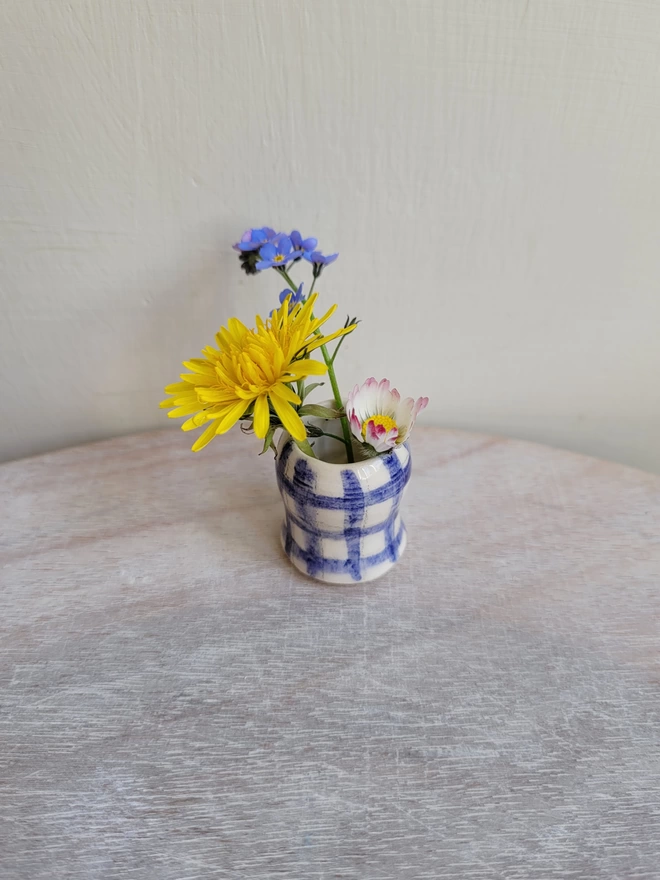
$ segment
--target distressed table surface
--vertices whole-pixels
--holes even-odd
[[[13,463],[0,467],[0,694],[0,878],[34,880],[197,880],[201,878],[407,880],[457,879],[660,878],[660,480],[652,475],[528,443],[420,427],[413,438],[414,473],[404,510],[411,541],[402,562],[380,582],[334,588],[307,581],[286,563],[278,544],[280,510],[272,459],[254,457],[251,442],[237,432],[195,456],[178,430],[141,434]]]

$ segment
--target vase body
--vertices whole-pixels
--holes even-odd
[[[328,583],[352,583],[370,581],[384,574],[398,561],[406,546],[406,531],[399,512],[400,502],[411,473],[411,457],[406,443],[386,454],[350,464],[332,463],[307,456],[285,433],[279,446],[276,467],[278,483],[285,509],[281,535],[284,551],[294,566],[308,576]]]

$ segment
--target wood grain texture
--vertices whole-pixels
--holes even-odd
[[[660,708],[659,675],[660,479],[641,472],[523,442],[420,428],[413,439],[414,470],[405,512],[411,542],[401,563],[380,582],[333,588],[306,580],[287,564],[276,540],[281,510],[271,459],[254,457],[240,433],[194,457],[177,430],[142,434],[8,464],[0,468],[0,690],[0,876],[5,880],[200,880],[206,878],[361,880],[656,878],[660,875]]]

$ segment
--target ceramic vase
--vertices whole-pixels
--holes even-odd
[[[411,456],[406,443],[388,453],[350,464],[314,458],[302,452],[285,432],[280,442],[276,462],[278,484],[284,504],[284,518],[281,534],[283,548],[292,564],[309,577],[329,583],[344,584],[370,581],[383,575],[396,564],[406,547],[406,530],[400,515],[400,503],[411,472]],[[323,437],[322,442],[315,445],[317,449],[330,445]]]

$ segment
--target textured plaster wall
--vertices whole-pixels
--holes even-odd
[[[251,222],[300,228],[342,254],[320,291],[365,320],[340,361],[342,382],[388,374],[405,393],[431,395],[427,421],[530,438],[660,470],[660,229],[660,3],[644,0],[78,0],[5,0],[0,6],[2,42],[2,322],[0,326],[1,457],[6,459],[167,423],[157,406],[163,384],[176,379],[180,359],[195,354],[224,319],[269,310],[280,285],[243,277],[229,243]]]

